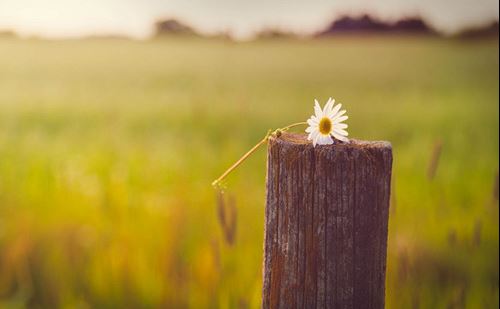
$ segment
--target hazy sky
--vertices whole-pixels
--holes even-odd
[[[151,34],[153,21],[163,17],[177,17],[205,32],[229,30],[238,37],[242,38],[265,26],[286,28],[305,33],[317,30],[323,27],[334,17],[345,13],[358,14],[365,12],[373,13],[383,18],[394,19],[402,15],[410,15],[419,14],[432,24],[442,30],[452,32],[465,26],[482,24],[493,19],[498,19],[499,0],[321,0],[145,0],[0,0],[0,28],[11,28],[23,35],[38,35],[52,37],[63,37],[93,34],[124,34],[140,38],[146,37]]]

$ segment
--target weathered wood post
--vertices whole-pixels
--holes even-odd
[[[263,308],[383,308],[385,303],[385,284],[387,239],[392,161],[392,148],[389,142],[368,142],[352,140],[350,143],[313,147],[303,134],[283,134],[279,137],[270,138],[268,152],[267,183],[267,199],[265,215],[265,232],[263,286]]]

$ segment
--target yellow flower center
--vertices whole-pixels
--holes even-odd
[[[332,122],[329,117],[324,117],[320,120],[319,125],[319,131],[324,135],[330,134],[332,127]]]

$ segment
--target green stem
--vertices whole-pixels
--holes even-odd
[[[290,129],[291,128],[302,125],[307,125],[307,122],[299,122],[292,124],[281,129],[277,129],[281,131],[286,131]]]
[[[263,144],[267,142],[270,136],[276,135],[281,132],[287,131],[292,128],[298,126],[308,124],[305,122],[298,122],[276,130],[274,131],[269,131],[263,139],[254,146],[239,159],[230,167],[218,178],[212,182],[212,186],[216,187],[219,186],[222,181],[235,169],[240,165],[252,154]]]

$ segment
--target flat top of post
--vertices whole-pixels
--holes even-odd
[[[337,142],[332,145],[321,145],[321,147],[339,148],[337,147],[346,148],[369,149],[369,148],[382,149],[392,149],[391,143],[386,141],[366,141],[354,139],[350,139],[348,143],[342,142]],[[278,137],[271,136],[271,141],[275,142],[298,146],[300,145],[313,147],[312,142],[307,139],[307,135],[303,133],[294,133],[284,132]]]

